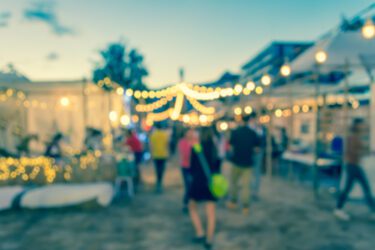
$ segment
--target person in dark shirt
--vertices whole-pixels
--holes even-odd
[[[261,143],[257,133],[250,126],[249,122],[253,122],[257,118],[255,114],[248,116],[244,116],[242,119],[243,121],[241,125],[232,131],[229,143],[231,148],[232,154],[231,159],[232,165],[230,183],[230,200],[227,204],[227,208],[233,209],[237,207],[238,195],[241,190],[241,201],[243,208],[243,214],[249,214],[250,196],[250,185],[254,163],[255,151],[257,151]]]
[[[211,249],[214,235],[216,220],[216,198],[214,197],[209,189],[209,182],[197,153],[192,149],[190,164],[191,183],[189,193],[189,211],[192,222],[195,229],[196,236],[195,241],[201,243],[201,242],[205,244],[206,249]],[[214,135],[212,129],[208,127],[203,127],[200,132],[200,143],[202,148],[202,152],[210,168],[211,174],[220,172],[217,162],[218,158],[218,152],[213,139]],[[204,202],[206,207],[207,227],[206,236],[204,236],[204,232],[201,220],[198,211],[197,204],[203,202]]]
[[[61,133],[56,133],[51,142],[47,145],[47,150],[46,148],[45,156],[50,157],[56,159],[61,159],[63,155],[62,149],[61,147],[61,143],[64,138],[63,134]]]
[[[338,218],[344,220],[350,220],[350,216],[342,210],[344,206],[348,196],[352,189],[355,182],[358,181],[362,188],[364,192],[368,205],[370,209],[374,214],[375,210],[375,205],[370,186],[367,179],[366,175],[360,164],[362,157],[364,154],[364,146],[361,140],[362,133],[364,124],[363,120],[359,119],[354,119],[350,134],[347,138],[345,149],[345,153],[346,173],[347,177],[344,189],[339,196],[334,214]]]

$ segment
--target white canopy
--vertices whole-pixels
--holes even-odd
[[[294,60],[291,64],[292,71],[295,73],[309,72],[313,71],[316,63],[315,60],[315,55],[317,51],[322,50],[326,52],[328,56],[327,60],[320,68],[321,71],[328,72],[336,69],[345,65],[347,60],[351,66],[360,67],[365,62],[372,70],[375,66],[375,39],[367,40],[363,38],[360,30],[358,31],[341,31],[334,35],[323,39],[319,41],[313,46],[307,50]]]

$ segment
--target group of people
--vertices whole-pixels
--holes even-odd
[[[203,127],[199,129],[190,128],[186,128],[177,144],[177,149],[184,187],[183,204],[183,211],[189,213],[195,232],[194,242],[203,244],[207,249],[211,249],[214,236],[216,220],[216,203],[217,199],[212,193],[209,187],[209,180],[201,156],[209,167],[210,174],[220,173],[222,160],[227,156],[232,162],[228,208],[233,209],[238,205],[242,205],[242,210],[244,214],[248,214],[251,199],[250,192],[253,168],[260,163],[259,155],[262,155],[262,135],[254,115],[243,117],[243,121],[236,129],[232,131],[228,141],[224,135],[217,132],[214,127]],[[162,192],[162,185],[164,172],[169,154],[168,150],[169,132],[158,123],[150,136],[150,143],[151,155],[154,161],[156,176],[156,193]],[[198,206],[202,203],[205,205],[207,228],[205,231],[198,211]],[[203,151],[199,154],[193,147],[198,144]]]
[[[242,117],[242,121],[238,125],[230,134],[228,140],[213,127],[203,127],[198,130],[193,128],[187,128],[178,142],[177,147],[182,178],[184,183],[183,210],[189,213],[196,235],[193,241],[203,243],[207,249],[211,249],[214,236],[216,220],[215,212],[217,199],[211,192],[207,175],[199,155],[193,148],[195,144],[200,144],[204,158],[213,174],[221,171],[221,162],[226,156],[231,163],[230,184],[228,199],[226,206],[230,209],[235,209],[240,205],[244,215],[249,214],[249,207],[252,199],[251,188],[256,195],[259,190],[261,171],[266,142],[263,128],[257,122],[255,112],[251,115]],[[334,213],[340,219],[348,220],[349,216],[342,210],[355,181],[359,181],[364,191],[367,202],[372,212],[374,210],[374,202],[369,183],[363,170],[360,165],[360,161],[363,154],[363,147],[360,136],[364,122],[360,120],[355,120],[349,136],[345,154],[345,166],[347,178],[344,190],[340,193]],[[168,156],[168,132],[158,124],[150,136],[151,154],[154,160],[157,178],[156,187],[156,192],[162,192],[162,182]],[[207,227],[205,231],[197,208],[202,202],[205,206]]]

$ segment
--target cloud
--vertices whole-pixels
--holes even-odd
[[[47,60],[50,61],[57,61],[59,58],[59,54],[55,52],[50,52],[46,57]]]
[[[75,33],[73,29],[62,24],[60,22],[56,14],[55,10],[55,6],[54,2],[38,2],[33,4],[29,7],[25,9],[23,15],[27,20],[32,21],[41,22],[47,24],[51,29],[53,33],[60,36],[67,35],[71,35]]]
[[[11,12],[0,12],[0,28],[8,26],[9,20],[11,17]]]

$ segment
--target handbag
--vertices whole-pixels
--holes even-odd
[[[212,195],[216,198],[222,198],[228,193],[229,185],[229,184],[225,176],[220,173],[216,173],[212,174],[208,163],[203,153],[202,152],[202,146],[199,144],[195,144],[193,147],[194,151],[197,155],[204,172],[208,181],[209,189]]]

